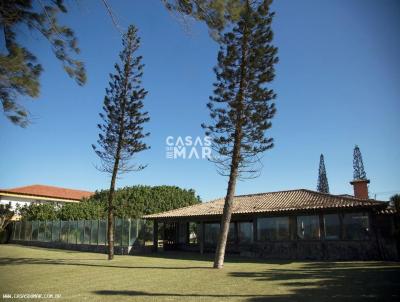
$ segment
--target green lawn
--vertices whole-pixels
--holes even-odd
[[[310,262],[276,261],[256,261],[248,259],[228,259],[223,270],[211,269],[211,257],[188,253],[161,253],[156,256],[118,256],[111,262],[107,261],[105,255],[100,254],[7,245],[0,245],[0,293],[22,294],[31,293],[44,293],[61,294],[62,298],[57,300],[85,301],[149,301],[254,301],[365,301],[400,301],[400,263],[378,262]]]

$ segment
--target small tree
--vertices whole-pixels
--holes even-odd
[[[319,171],[318,180],[317,191],[323,193],[329,193],[329,188],[327,176],[324,161],[324,157],[322,153],[320,156]]]
[[[140,46],[140,40],[137,36],[137,30],[132,24],[123,38],[123,49],[119,54],[121,64],[115,64],[115,74],[110,74],[111,80],[105,96],[103,109],[105,113],[99,113],[103,123],[98,125],[100,132],[98,142],[98,146],[91,145],[101,160],[100,170],[111,174],[110,188],[108,194],[108,245],[109,249],[108,258],[109,260],[113,259],[114,252],[113,219],[113,202],[115,191],[116,178],[120,174],[132,171],[137,171],[141,170],[145,167],[141,165],[136,166],[129,164],[130,161],[135,154],[149,148],[142,140],[150,134],[144,132],[142,125],[149,120],[148,113],[143,111],[143,100],[147,93],[141,86],[141,81],[143,64],[141,64],[142,56],[135,57],[135,53]]]
[[[273,14],[269,9],[271,1],[266,0],[257,5],[246,0],[245,8],[240,15],[240,19],[230,32],[224,33],[218,55],[218,64],[215,70],[217,81],[214,85],[215,89],[208,105],[212,121],[210,125],[202,125],[206,130],[206,134],[212,138],[212,149],[219,155],[213,158],[219,173],[229,177],[227,190],[221,222],[221,226],[214,263],[214,268],[223,268],[226,244],[232,212],[236,183],[238,178],[255,177],[260,173],[259,158],[261,153],[273,147],[273,139],[265,136],[265,131],[271,127],[271,120],[275,113],[275,107],[272,101],[277,97],[273,91],[267,88],[266,84],[272,81],[275,75],[274,64],[278,61],[276,48],[271,44],[273,36],[271,25]]]
[[[14,212],[12,209],[11,203],[7,203],[9,204],[0,204],[0,233],[3,233],[7,226],[11,221],[12,217],[14,216]]]
[[[354,170],[353,175],[353,179],[356,180],[366,180],[367,178],[364,168],[362,157],[360,150],[357,144],[355,147],[353,153],[353,168]]]

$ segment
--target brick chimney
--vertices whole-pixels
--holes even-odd
[[[354,193],[354,197],[361,199],[369,199],[368,189],[368,185],[370,182],[370,180],[366,179],[357,179],[352,181],[351,180],[350,184],[353,185]]]

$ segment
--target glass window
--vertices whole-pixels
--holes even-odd
[[[38,240],[38,223],[40,222],[36,221],[33,221],[32,224],[32,240],[34,241]]]
[[[130,219],[123,219],[122,224],[123,222],[122,229],[122,245],[124,246],[128,246],[129,244],[129,239],[130,223],[131,223]]]
[[[200,225],[194,222],[189,222],[189,243],[192,244],[197,244],[198,242],[198,232]]]
[[[19,220],[17,223],[16,221],[15,228],[15,239],[19,240],[20,238],[21,223]]]
[[[319,216],[315,215],[310,215],[306,216],[298,216],[297,219],[297,230],[298,238],[308,240],[319,239],[320,237]]]
[[[117,246],[121,245],[122,235],[122,220],[119,218],[115,218],[114,223],[114,245]]]
[[[90,244],[95,245],[99,244],[98,243],[98,220],[92,220],[91,225],[91,229]]]
[[[38,241],[45,241],[45,231],[46,225],[44,221],[39,221],[39,226]]]
[[[229,226],[227,242],[231,244],[234,244],[235,242],[235,223],[230,223]],[[217,240],[218,242],[218,238],[217,236]]]
[[[68,243],[75,244],[76,244],[77,236],[77,221],[69,221],[69,226],[68,239]]]
[[[25,221],[23,221],[21,222],[20,235],[20,240],[25,240],[25,231],[26,225]]]
[[[91,228],[91,221],[89,220],[85,220],[84,223],[84,244],[90,244]]]
[[[178,232],[179,236],[178,238],[178,242],[181,243],[185,244],[187,240],[187,227],[188,227],[187,223],[179,223],[178,226],[179,227]]]
[[[68,242],[68,230],[69,226],[68,221],[61,221],[61,227],[60,238],[61,242],[66,242],[64,243]]]
[[[207,223],[204,225],[205,231],[205,235],[204,233],[205,240],[205,244],[214,245],[216,245],[217,244],[220,227],[220,224],[218,223]]]
[[[83,244],[84,242],[84,222],[83,220],[79,220],[78,222],[77,220],[77,243],[79,244]]]
[[[351,240],[365,240],[369,238],[369,222],[368,215],[364,213],[348,213],[343,215],[344,233],[344,239]]]
[[[51,241],[52,239],[52,221],[48,221],[46,222],[45,233],[45,241]]]
[[[242,243],[252,243],[253,241],[253,223],[251,222],[239,222],[238,225],[238,238],[239,244]]]
[[[105,220],[100,220],[99,223],[99,245],[106,245],[107,239],[107,221]]]
[[[60,221],[53,221],[52,228],[52,241],[57,242],[60,240]]]
[[[337,214],[327,214],[323,216],[324,222],[324,233],[325,239],[330,240],[335,240],[340,239],[340,222],[339,215]]]
[[[31,240],[32,226],[32,221],[26,221],[25,237],[25,241],[26,240],[30,241]]]
[[[258,240],[262,241],[277,240],[287,240],[290,238],[289,233],[289,217],[270,217],[268,218],[261,218],[257,219],[257,232]]]

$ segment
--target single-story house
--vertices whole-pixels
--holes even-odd
[[[21,187],[6,189],[0,189],[0,204],[7,204],[11,203],[12,208],[15,209],[17,205],[23,206],[24,205],[28,205],[32,203],[44,203],[49,202],[61,205],[65,203],[74,202],[80,202],[82,198],[87,198],[93,195],[95,193],[87,191],[71,189],[64,188],[44,185],[31,185]]]
[[[399,253],[395,232],[399,225],[398,214],[385,202],[368,198],[368,180],[356,180],[351,182],[354,188],[354,196],[326,194],[310,190],[302,189],[234,196],[233,211],[227,243],[227,253],[266,258],[297,259],[366,259],[398,259]],[[214,251],[217,243],[224,203],[224,198],[211,201],[142,217],[154,221],[153,235],[155,252],[157,251],[159,238],[163,239],[163,249],[190,250],[202,253]]]

